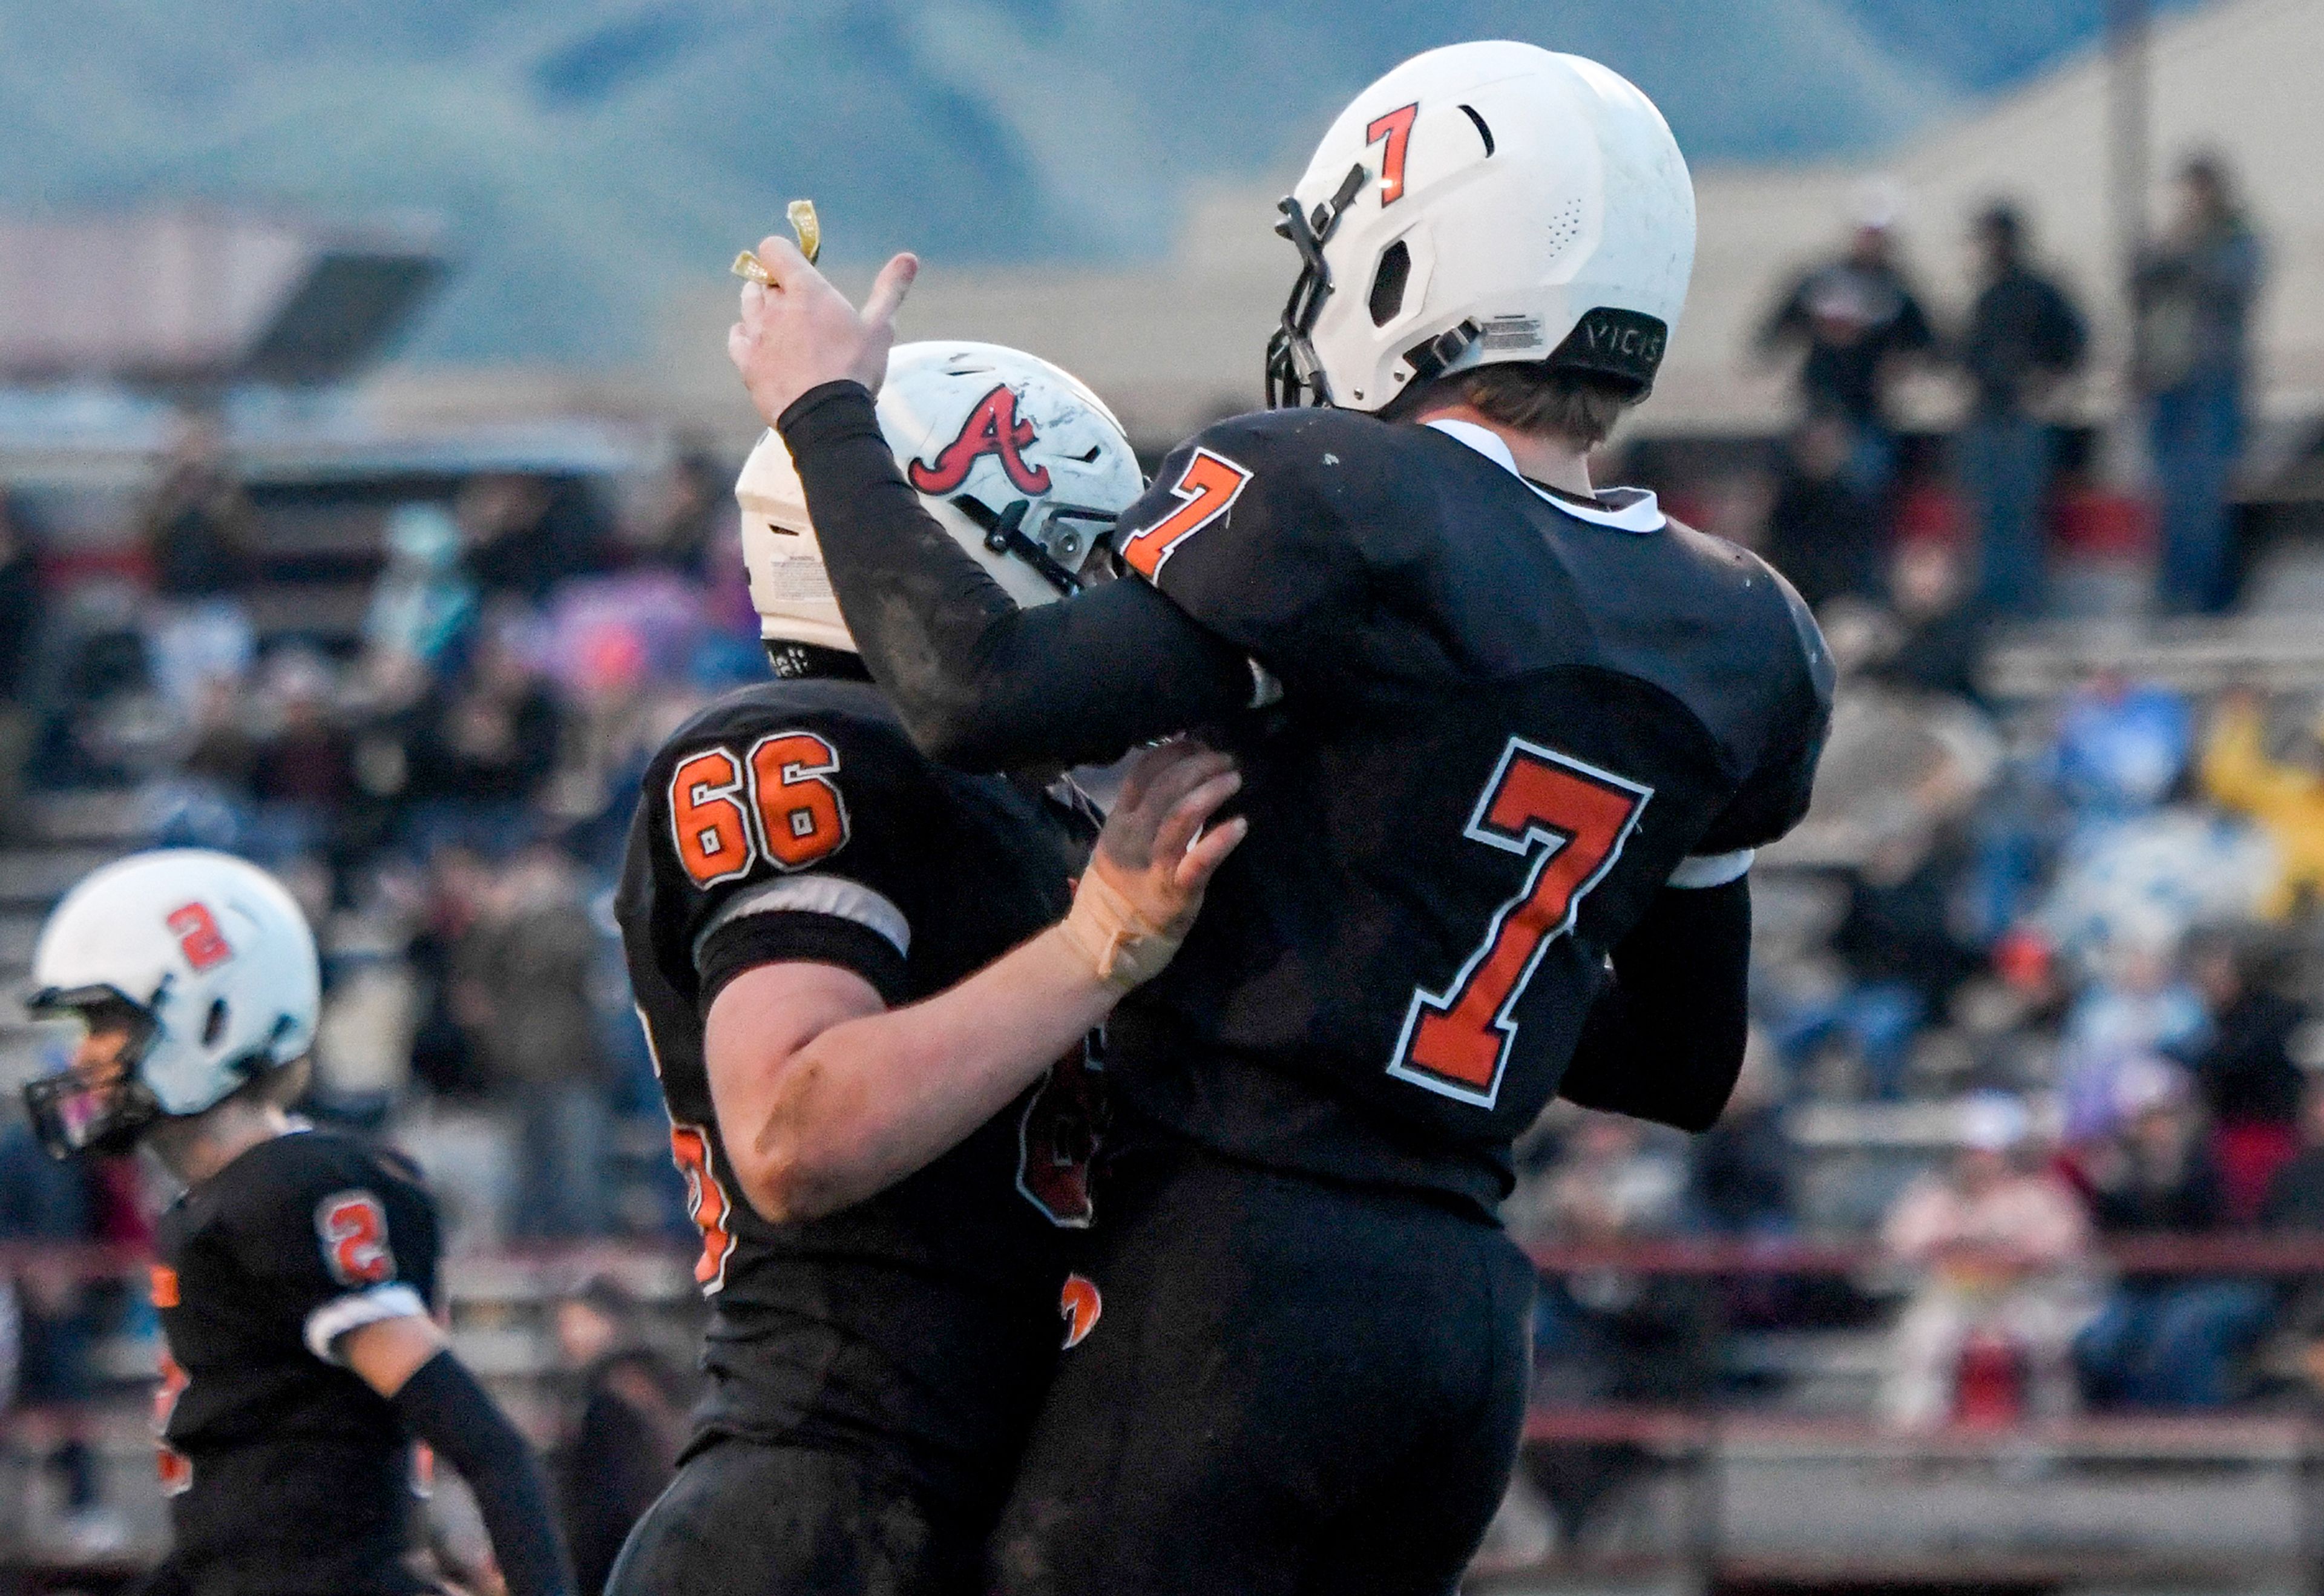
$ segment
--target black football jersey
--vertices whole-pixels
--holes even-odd
[[[875,687],[849,679],[793,679],[749,687],[708,708],[675,733],[650,765],[632,832],[618,908],[632,981],[650,1038],[703,1248],[695,1273],[714,1305],[703,1361],[709,1380],[697,1430],[853,1450],[955,1499],[984,1502],[1002,1489],[1058,1344],[1066,1238],[1092,1217],[1086,1175],[1097,1123],[1089,1058],[1069,1059],[945,1156],[867,1201],[818,1220],[769,1223],[741,1195],[714,1110],[704,1059],[703,1020],[725,979],[764,964],[810,960],[855,971],[894,1007],[945,990],[1064,915],[1092,833],[1084,811],[1002,778],[966,776],[933,764],[915,749]]]
[[[171,1497],[176,1564],[200,1592],[404,1592],[433,1589],[404,1562],[412,1545],[418,1478],[414,1444],[392,1406],[335,1359],[337,1338],[368,1323],[433,1311],[439,1238],[432,1203],[414,1169],[396,1156],[337,1133],[307,1129],[259,1144],[178,1199],[158,1225],[154,1294],[168,1346],[156,1413],[163,1485]]]
[[[1650,495],[1627,490],[1580,501],[1526,482],[1486,429],[1397,425],[1344,411],[1303,409],[1225,420],[1176,451],[1116,531],[1117,552],[1203,626],[1245,650],[1281,689],[1275,706],[1216,730],[1242,764],[1250,839],[1224,865],[1184,950],[1163,976],[1126,1001],[1110,1026],[1110,1084],[1119,1108],[1232,1155],[1346,1179],[1433,1188],[1489,1205],[1511,1185],[1508,1147],[1554,1095],[1615,945],[1665,882],[1728,879],[1803,814],[1829,716],[1831,671],[1820,634],[1795,594],[1755,555],[1665,520]]]

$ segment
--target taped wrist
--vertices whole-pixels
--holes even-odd
[[[1083,955],[1101,979],[1126,992],[1159,974],[1183,944],[1186,926],[1157,926],[1142,915],[1125,895],[1104,880],[1093,864],[1081,877],[1071,910],[1057,927],[1067,942]]]

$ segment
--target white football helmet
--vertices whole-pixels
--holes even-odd
[[[1418,383],[1493,362],[1540,362],[1613,377],[1647,392],[1686,295],[1695,244],[1694,198],[1688,170],[1665,120],[1640,90],[1601,64],[1513,42],[1476,42],[1437,49],[1410,59],[1364,90],[1334,121],[1301,178],[1277,228],[1300,250],[1303,266],[1268,351],[1267,382],[1270,407],[1310,402],[1376,412]]]
[[[1014,349],[970,340],[902,344],[892,350],[876,406],[883,434],[928,511],[1022,607],[1046,603],[1075,590],[1108,540],[1112,523],[1143,490],[1141,470],[1120,426],[1105,404],[1077,379],[1046,361]],[[800,483],[786,443],[770,429],[753,449],[736,484],[745,563],[764,639],[857,651],[830,588]]]
[[[75,1070],[33,1079],[23,1090],[33,1124],[51,1152],[62,1158],[84,1150],[121,1150],[156,1119],[201,1114],[246,1083],[300,1059],[311,1045],[319,1013],[319,969],[315,940],[297,903],[270,874],[241,859],[205,850],[169,849],[133,855],[96,871],[75,886],[53,910],[36,942],[28,1008],[36,1018],[75,1013],[92,1022],[122,1019],[134,1034],[119,1071],[99,1079]]]

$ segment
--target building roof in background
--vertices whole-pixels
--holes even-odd
[[[217,390],[243,382],[306,387],[346,378],[379,356],[443,275],[445,263],[424,235],[410,231],[337,229],[266,216],[181,208],[34,219],[0,219],[0,381],[107,380],[178,389]]]

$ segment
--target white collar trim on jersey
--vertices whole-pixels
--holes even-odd
[[[1654,492],[1627,488],[1607,490],[1597,505],[1550,492],[1522,475],[1506,440],[1490,429],[1473,423],[1450,419],[1438,419],[1424,423],[1499,464],[1547,503],[1576,519],[1625,531],[1646,534],[1662,530],[1666,521]]]

